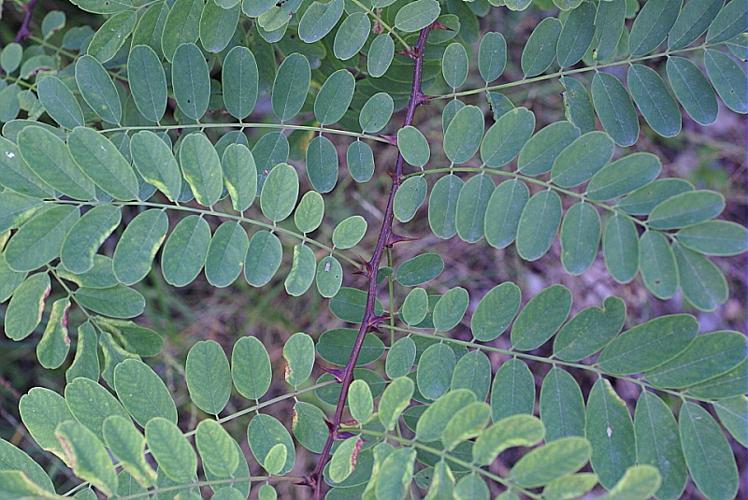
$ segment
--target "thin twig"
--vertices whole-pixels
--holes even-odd
[[[23,40],[31,35],[31,30],[30,32],[29,26],[32,16],[34,8],[38,0],[29,0],[23,7],[24,16],[20,27],[16,35],[15,40],[17,42],[23,41]]]
[[[349,388],[353,378],[353,374],[366,334],[372,327],[376,327],[386,317],[375,315],[375,303],[377,292],[377,278],[381,258],[386,247],[392,244],[393,205],[395,195],[402,181],[404,158],[398,153],[394,171],[390,173],[392,178],[392,186],[389,194],[384,218],[373,254],[365,267],[368,280],[368,287],[366,306],[361,324],[342,378],[341,390],[326,442],[318,462],[308,481],[314,492],[314,500],[321,500],[323,487],[322,473],[328,460],[341,423]],[[423,61],[425,42],[433,26],[427,26],[421,30],[416,46],[411,49],[410,54],[415,62],[410,99],[407,107],[404,127],[412,124],[416,108],[427,100],[421,90],[421,81],[423,69]]]

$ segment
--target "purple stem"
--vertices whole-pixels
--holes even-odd
[[[332,446],[338,434],[350,385],[353,379],[353,373],[367,332],[379,323],[380,319],[375,313],[375,301],[377,293],[377,276],[382,255],[386,247],[392,244],[393,206],[395,195],[401,183],[404,159],[399,153],[395,165],[395,171],[391,173],[392,185],[389,194],[384,218],[374,251],[371,258],[366,265],[368,281],[366,306],[362,321],[349,359],[344,370],[341,391],[333,418],[329,425],[330,431],[319,460],[307,483],[314,489],[314,500],[322,499],[323,488],[322,473],[329,458]],[[410,97],[403,126],[412,125],[416,108],[427,100],[421,89],[421,83],[423,67],[423,55],[425,43],[432,26],[421,29],[417,43],[409,52],[415,63]]]
[[[29,0],[23,7],[24,16],[20,27],[16,35],[15,40],[17,42],[21,42],[26,38],[31,35],[31,31],[29,30],[29,26],[35,5],[37,2],[37,0]]]

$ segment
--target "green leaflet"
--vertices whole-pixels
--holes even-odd
[[[129,200],[138,199],[139,195],[138,181],[130,164],[113,143],[100,133],[93,129],[82,127],[76,127],[68,138],[68,148],[73,159],[87,177],[91,179],[96,185],[116,199],[121,200]]]
[[[336,33],[333,46],[333,53],[339,60],[343,61],[351,59],[359,53],[367,41],[371,28],[371,23],[367,14],[362,12],[354,12],[348,16],[340,25]]]
[[[193,43],[184,43],[177,47],[173,57],[172,70],[172,84],[177,105],[184,115],[194,120],[200,120],[207,110],[210,97],[210,78],[208,65],[200,49]]]
[[[68,299],[59,299],[53,302],[49,318],[44,333],[37,346],[36,351],[40,364],[46,368],[51,369],[58,368],[65,360],[69,351],[70,345],[70,340],[68,336],[67,321],[67,315],[71,304]]]
[[[452,390],[465,388],[471,390],[476,396],[477,400],[484,401],[488,394],[491,381],[491,364],[486,354],[479,350],[469,351],[458,360],[453,373],[450,388]]]
[[[276,273],[280,265],[283,251],[281,243],[277,236],[267,230],[262,230],[255,233],[250,240],[244,266],[244,275],[247,282],[254,287],[261,287],[268,283]]]
[[[278,420],[271,416],[262,414],[257,414],[252,418],[247,429],[247,436],[250,446],[253,455],[258,462],[264,466],[269,453],[273,446],[280,444],[286,448],[286,458],[285,462],[277,473],[281,475],[285,475],[292,469],[295,462],[295,449],[291,437],[286,429]]]
[[[482,37],[479,48],[478,61],[478,66],[479,72],[484,81],[491,82],[497,79],[503,72],[506,66],[507,58],[507,46],[505,38],[501,33],[493,32],[487,32]]]
[[[442,59],[441,68],[444,79],[449,86],[454,90],[464,84],[468,75],[468,68],[469,64],[467,51],[465,50],[464,46],[458,43],[451,43],[445,50]]]
[[[66,382],[69,382],[79,377],[84,377],[93,380],[98,380],[100,373],[100,364],[98,355],[97,338],[97,334],[91,322],[87,321],[78,328],[78,342],[76,348],[75,356],[72,363],[65,373]]]
[[[243,337],[234,344],[231,359],[231,375],[234,385],[239,393],[244,397],[251,400],[259,399],[266,393],[270,386],[272,374],[269,356],[263,344],[254,337]]]
[[[248,209],[253,203],[257,193],[257,171],[253,155],[249,149],[242,144],[231,144],[225,150],[221,160],[225,186],[231,198],[232,206],[236,211],[242,212]]]
[[[659,489],[661,482],[661,477],[657,468],[647,465],[634,465],[626,469],[622,477],[613,487],[610,491],[609,498],[617,499],[634,498],[649,498]]]
[[[118,124],[122,118],[122,106],[115,85],[107,72],[98,60],[88,54],[79,58],[75,64],[75,79],[83,99],[89,106],[104,122]]]
[[[663,201],[681,193],[694,190],[693,186],[690,182],[675,178],[662,178],[638,189],[622,200],[618,205],[619,208],[632,215],[646,215],[650,213],[652,209]]]
[[[593,200],[609,200],[629,193],[649,184],[656,179],[662,168],[659,157],[648,153],[634,153],[607,164],[593,176],[587,186],[586,196]]]
[[[132,36],[132,47],[143,44],[149,46],[158,54],[162,54],[162,46],[161,42],[166,19],[170,11],[169,5],[164,3],[155,3],[145,8],[143,14],[137,24]]]
[[[709,498],[733,498],[738,490],[738,473],[734,457],[727,441],[719,427],[710,414],[695,403],[685,402],[681,408],[679,416],[679,433],[687,466],[693,480],[700,491]]]
[[[514,159],[532,135],[535,125],[535,115],[524,107],[520,107],[511,110],[502,115],[486,133],[481,144],[480,151],[481,159],[486,166],[493,168],[500,168]]]
[[[591,491],[597,484],[597,478],[596,474],[583,472],[568,475],[560,477],[548,483],[543,490],[543,495],[548,498],[574,498],[583,496]],[[625,3],[624,0],[621,0],[621,4]]]
[[[578,313],[559,331],[554,340],[554,353],[560,359],[567,361],[579,361],[593,354],[603,347],[618,334],[623,326],[626,316],[626,309],[625,304],[619,297],[610,297],[605,300],[603,308],[591,307],[583,310]]]
[[[32,271],[43,266],[59,256],[64,241],[69,231],[79,219],[80,213],[77,207],[69,205],[49,205],[40,210],[14,234],[8,243],[5,252],[5,258],[9,267],[15,271]]]
[[[600,218],[597,210],[590,205],[582,202],[573,205],[568,209],[562,223],[560,233],[562,265],[567,272],[573,275],[580,275],[592,265],[596,256],[600,240]]]
[[[233,37],[237,27],[240,15],[240,7],[238,4],[228,7],[219,4],[212,0],[208,0],[203,10],[200,18],[198,31],[200,40],[204,49],[210,53],[218,53],[225,49],[230,43]]]
[[[441,439],[445,449],[452,450],[460,443],[474,437],[478,436],[489,421],[491,413],[491,409],[489,405],[482,401],[477,401],[467,405],[456,412],[452,415],[447,425],[442,433]]]
[[[531,446],[543,439],[545,432],[542,422],[534,416],[525,414],[517,414],[498,421],[484,431],[475,442],[472,452],[473,458],[476,463],[483,465],[491,464],[498,454],[507,448],[519,446]]]
[[[594,23],[596,12],[594,4],[588,2],[584,2],[571,11],[563,24],[557,43],[556,52],[556,56],[559,66],[565,68],[573,65],[580,61],[584,56],[593,40],[595,30]]]
[[[5,495],[13,496],[36,495],[41,497],[54,494],[54,487],[47,473],[32,459],[23,451],[4,440],[0,439],[0,455],[3,461],[5,469],[0,476],[0,490]],[[21,483],[21,489],[17,490],[13,487],[18,483]],[[18,482],[14,481],[11,477],[18,477]]]
[[[376,36],[369,47],[367,55],[367,71],[370,76],[376,78],[380,77],[386,73],[390,66],[394,57],[395,50],[395,46],[391,36],[387,32]]]
[[[707,255],[718,255],[722,256],[737,255],[746,251],[746,245],[748,245],[748,231],[738,224],[720,220],[713,220],[684,228],[677,233],[677,241],[689,249]]]
[[[107,417],[115,415],[128,419],[128,413],[110,392],[93,380],[83,377],[78,377],[67,384],[65,388],[65,401],[75,419],[95,434],[98,438],[103,440],[103,423]]]
[[[570,122],[563,121],[550,124],[539,131],[530,138],[521,150],[517,162],[518,172],[527,175],[537,175],[550,171],[557,156],[569,145],[580,136],[579,130]]]
[[[669,198],[654,207],[648,218],[648,225],[655,229],[675,229],[700,223],[718,216],[724,208],[725,204],[724,197],[720,194],[712,191],[699,190],[682,193]]]
[[[488,204],[495,188],[492,178],[488,175],[480,174],[472,177],[465,183],[461,190],[457,200],[455,218],[455,224],[456,232],[463,241],[470,243],[474,243],[480,240],[484,235],[485,216]]]
[[[306,165],[307,175],[314,189],[322,193],[327,193],[333,190],[337,182],[339,169],[337,152],[333,143],[326,137],[319,135],[312,140],[307,147],[306,156]]]
[[[31,218],[40,208],[44,206],[43,202],[11,191],[0,193],[0,202],[3,213],[2,219],[0,219],[0,227],[5,233],[10,229],[18,228]],[[3,245],[10,235],[9,232],[4,238]]]
[[[337,366],[345,366],[350,356],[355,340],[357,334],[357,330],[344,328],[325,331],[320,337],[317,344],[317,352],[322,359]],[[372,334],[366,334],[361,352],[356,366],[361,366],[366,365],[380,358],[384,352],[384,344],[379,338]]]
[[[413,381],[407,377],[400,377],[393,380],[385,389],[379,401],[378,415],[380,421],[386,430],[392,430],[396,424],[401,414],[410,403],[410,400],[413,395],[415,388]],[[450,348],[445,346],[446,350]]]
[[[469,304],[469,296],[466,289],[459,287],[455,287],[446,292],[435,304],[432,315],[434,327],[435,330],[444,331],[448,331],[457,326],[461,321],[466,311]]]
[[[178,223],[167,240],[162,253],[161,263],[162,273],[167,283],[179,287],[189,284],[197,277],[205,263],[211,239],[211,234],[209,225],[203,218],[197,215],[189,215]]]
[[[170,145],[152,131],[143,130],[134,134],[130,141],[130,154],[136,170],[144,180],[157,188],[171,200],[175,202],[179,197],[182,185],[182,178],[178,163],[173,154]]]
[[[379,469],[379,472],[375,479],[375,490],[377,498],[403,498],[407,493],[407,488],[411,481],[414,469],[414,463],[416,456],[416,451],[412,448],[398,448],[391,451],[383,461]]]
[[[409,222],[414,218],[418,210],[425,201],[428,188],[427,183],[424,176],[409,177],[402,183],[395,196],[393,206],[393,211],[396,219],[401,222]]]
[[[18,149],[23,159],[34,175],[51,187],[74,199],[85,200],[93,199],[95,195],[94,183],[86,177],[72,158],[68,149],[63,141],[56,135],[42,127],[34,126],[27,126],[18,135]],[[33,182],[31,177],[28,182]]]
[[[441,9],[439,3],[435,0],[417,0],[405,5],[398,10],[394,20],[394,24],[397,29],[407,32],[415,32],[420,30],[435,21],[439,15]]]
[[[443,145],[444,151],[449,160],[456,164],[464,163],[471,159],[479,149],[484,130],[484,121],[483,112],[477,106],[465,106],[458,111],[450,122],[444,135]]]
[[[265,180],[261,194],[260,200],[260,204],[263,214],[269,219],[274,222],[279,222],[285,220],[292,212],[298,197],[299,185],[298,176],[294,168],[285,163],[281,163],[273,167]]]
[[[722,424],[730,433],[736,441],[745,446],[748,441],[748,437],[746,434],[746,412],[748,408],[746,405],[746,395],[741,395],[714,402],[713,405]]]
[[[561,22],[557,19],[552,17],[547,17],[540,22],[535,28],[528,39],[522,52],[521,63],[521,67],[525,77],[533,77],[544,73],[553,63],[556,57],[556,47],[562,28]]]
[[[512,359],[502,364],[495,376],[493,381],[490,400],[492,420],[496,422],[516,414],[532,414],[535,400],[535,386],[533,376],[525,362],[517,359]]]
[[[320,226],[324,218],[325,206],[324,198],[317,191],[308,191],[302,197],[294,213],[294,223],[299,231],[306,234],[314,231]]]
[[[78,477],[88,481],[106,495],[111,496],[117,489],[117,476],[108,454],[104,446],[95,434],[79,423],[74,421],[64,421],[55,429],[55,436],[61,444],[64,451],[66,462],[70,464]]]
[[[323,2],[315,1],[307,9],[299,22],[298,32],[300,39],[307,43],[313,43],[320,40],[329,33],[334,27],[343,14],[344,4],[344,0],[333,0],[328,2]]]
[[[585,423],[586,419],[584,402],[581,390],[575,379],[566,371],[555,366],[546,374],[541,388],[539,400],[541,418],[546,429],[545,441],[548,442],[568,436],[585,436]]]
[[[4,138],[0,137],[0,185],[5,187],[20,194],[37,198],[42,198],[52,194],[52,190],[26,163],[22,158],[18,148],[15,144]]]
[[[396,341],[390,348],[387,354],[385,369],[387,376],[392,379],[405,376],[410,372],[416,357],[416,346],[413,340],[409,337],[404,337]]]
[[[636,326],[628,330],[608,344],[598,359],[598,363],[601,369],[609,373],[620,375],[647,371],[658,366],[678,354],[692,341],[698,330],[698,325],[692,316],[683,314],[676,314],[657,318]]]
[[[487,342],[494,340],[506,330],[513,320],[519,309],[521,298],[521,290],[514,283],[505,282],[488,291],[478,304],[471,319],[471,332],[478,341]]]
[[[333,232],[332,239],[333,245],[337,248],[343,250],[353,248],[362,240],[366,233],[367,227],[366,220],[362,217],[357,215],[349,217],[338,223]]]
[[[245,230],[238,221],[225,221],[217,228],[211,240],[205,261],[205,275],[209,283],[216,287],[222,288],[230,285],[238,278],[241,273],[249,244],[249,239]]]
[[[630,66],[627,76],[628,87],[634,101],[645,119],[652,129],[664,137],[672,137],[678,135],[681,129],[681,116],[679,108],[666,87],[664,82],[655,70],[640,64]]]
[[[729,56],[721,52],[713,50],[707,50],[705,54],[704,59],[708,77],[720,97],[727,107],[737,113],[744,114],[748,113],[748,99],[744,94],[743,90],[748,84],[748,78],[742,66]]]
[[[725,277],[720,269],[707,258],[682,246],[676,242],[672,247],[676,260],[679,283],[685,297],[696,307],[701,310],[708,311],[714,310],[717,306],[726,302],[728,295],[728,289]]]
[[[526,351],[535,349],[552,337],[565,321],[569,313],[571,305],[571,293],[567,288],[561,285],[555,285],[545,289],[530,300],[516,319],[511,332],[511,342],[515,349]]]
[[[523,487],[535,487],[545,485],[558,478],[576,471],[586,464],[590,457],[590,445],[586,439],[578,437],[567,437],[535,449],[526,454],[515,464],[510,473],[510,478],[517,484]]]
[[[424,253],[410,259],[402,263],[395,271],[395,278],[401,285],[410,287],[420,285],[429,281],[439,276],[444,269],[444,262],[439,254],[431,253]]]
[[[40,387],[34,387],[26,394],[22,396],[19,402],[19,413],[22,421],[31,436],[42,449],[50,451],[59,457],[64,459],[64,452],[54,433],[57,426],[62,422],[75,420],[61,395],[51,390]]]
[[[745,359],[745,341],[743,335],[737,332],[727,331],[720,331],[698,336],[678,355],[646,374],[649,381],[657,387],[680,388],[689,387],[708,380],[727,372]]]
[[[252,113],[257,99],[259,77],[257,64],[253,53],[246,47],[237,46],[228,52],[223,63],[221,77],[223,102],[228,112],[237,119],[242,120]]]
[[[417,374],[416,378],[419,391],[423,396],[429,399],[435,399],[449,389],[453,371],[456,361],[454,351],[449,347],[441,342],[430,346],[423,353],[420,358],[417,368]]]
[[[368,384],[364,380],[358,379],[352,382],[349,391],[349,398],[348,402],[351,415],[356,421],[363,423],[367,421],[372,414],[373,410],[373,398]]]
[[[687,2],[681,11],[668,36],[668,49],[679,49],[689,45],[705,32],[716,16],[723,4],[723,0],[699,0],[695,1]]]
[[[649,53],[660,45],[665,39],[676,21],[682,4],[680,0],[675,1],[669,0],[654,0],[646,3],[639,12],[632,26],[629,38],[629,48],[633,56],[640,56]]]
[[[164,210],[152,209],[141,213],[130,222],[125,229],[114,252],[113,261],[113,267],[114,273],[120,283],[131,285],[140,281],[150,272],[153,260],[158,250],[165,239],[168,228],[168,218]]]
[[[308,93],[311,76],[310,63],[304,55],[297,53],[293,53],[287,57],[279,67],[273,84],[272,99],[272,108],[275,115],[283,122],[292,118],[300,112]]]
[[[678,286],[678,272],[674,254],[665,235],[661,232],[648,230],[644,232],[639,242],[639,269],[645,285],[657,298],[667,299],[673,296]]]
[[[471,391],[464,389],[458,389],[449,391],[435,400],[423,413],[418,420],[416,428],[416,435],[419,440],[426,442],[436,441],[441,435],[454,414],[460,409],[477,400]]]
[[[49,76],[39,80],[37,90],[38,98],[51,118],[64,128],[70,129],[84,125],[84,119],[82,111],[78,102],[71,91],[59,78],[53,76]]]
[[[433,186],[429,197],[428,210],[428,220],[431,231],[438,237],[442,239],[448,239],[454,236],[456,233],[455,221],[456,217],[456,205],[459,195],[464,183],[460,178],[455,175],[447,175],[440,178]]]
[[[712,123],[716,120],[718,109],[716,97],[710,85],[699,68],[689,60],[682,57],[675,56],[667,58],[666,69],[669,82],[677,99],[689,116],[701,125],[707,125]]]
[[[13,295],[6,311],[4,322],[4,331],[6,336],[13,340],[18,341],[27,337],[34,331],[41,321],[46,299],[51,290],[51,286],[48,274],[44,273],[39,273],[33,275],[20,284]]]
[[[580,136],[558,154],[553,163],[551,174],[552,181],[562,187],[574,187],[592,178],[612,157],[614,148],[613,140],[603,132],[593,131]]]
[[[639,266],[639,244],[638,233],[634,223],[631,219],[617,213],[607,220],[603,238],[603,252],[606,266],[611,276],[619,283],[629,283],[635,276]]]
[[[112,415],[105,419],[103,425],[103,437],[105,443],[125,469],[139,484],[146,487],[151,485],[156,478],[156,473],[146,461],[143,455],[146,443],[144,436],[138,431],[129,419],[118,415]]]
[[[591,90],[594,107],[605,131],[612,137],[616,144],[623,147],[631,146],[637,141],[639,134],[639,122],[631,98],[622,84],[615,76],[605,73],[597,72],[593,78]]]
[[[199,22],[204,6],[204,0],[177,0],[170,8],[166,17],[160,41],[160,46],[167,61],[172,61],[178,48],[182,44],[188,44],[196,42],[199,36]]]
[[[143,426],[153,419],[158,418],[172,422],[177,422],[177,413],[175,404],[165,384],[153,370],[140,360],[129,359],[120,363],[114,370],[114,387],[121,403],[138,423]]]
[[[676,421],[670,408],[657,396],[650,392],[643,392],[640,396],[636,406],[634,425],[637,447],[637,462],[641,464],[647,464],[657,467],[661,474],[662,483],[657,493],[658,498],[679,498],[686,484],[687,472]]]
[[[179,161],[183,175],[196,199],[202,205],[210,207],[218,201],[223,192],[223,184],[221,162],[217,152],[208,138],[201,133],[194,133],[186,136],[182,141],[179,148]]]
[[[358,436],[353,436],[344,440],[337,448],[331,457],[328,474],[331,480],[335,482],[340,482],[345,480],[353,471],[355,465],[354,454],[357,454],[363,442]]]
[[[499,249],[504,248],[513,242],[516,237],[521,214],[529,198],[529,191],[526,185],[521,180],[509,180],[501,183],[496,187],[487,204],[485,215],[484,234],[488,243],[492,246]]]
[[[231,377],[229,363],[221,346],[214,341],[200,341],[193,345],[187,356],[185,367],[186,381],[191,400],[199,408],[209,414],[218,415],[224,408],[228,402],[231,392]]]
[[[5,302],[15,291],[20,284],[23,283],[26,278],[27,274],[26,272],[18,272],[10,269],[5,258],[4,254],[0,253],[0,302]]]
[[[565,114],[566,118],[576,126],[583,134],[595,130],[595,116],[590,95],[585,85],[577,79],[571,77],[565,76],[561,78],[561,82],[565,89],[563,94]]]
[[[412,126],[406,126],[398,130],[397,135],[397,144],[401,154],[408,164],[421,168],[427,164],[430,157],[430,150],[428,142],[421,132],[416,128]]]
[[[607,488],[612,488],[623,475],[625,470],[635,462],[635,443],[634,430],[631,417],[625,403],[615,392],[607,379],[599,379],[593,387],[588,397],[586,425],[586,436],[592,447],[591,465],[597,475],[601,484]]]
[[[299,332],[291,336],[283,347],[283,356],[287,364],[285,377],[287,382],[291,385],[295,387],[299,386],[309,378],[314,364],[315,352],[314,342],[309,335]]]
[[[316,259],[314,253],[309,247],[302,244],[297,244],[293,249],[291,268],[284,284],[287,293],[292,296],[301,296],[310,288],[314,280],[316,271]]]
[[[91,288],[79,288],[74,294],[79,305],[97,313],[111,317],[124,319],[136,317],[143,313],[145,306],[145,299],[140,293],[133,289],[120,285],[114,287],[97,289]]]
[[[380,92],[371,96],[362,107],[359,116],[359,123],[363,133],[367,133],[371,134],[379,132],[386,126],[390,119],[394,110],[394,102],[391,96],[385,92]]]
[[[137,45],[132,48],[129,54],[127,64],[130,89],[138,111],[148,120],[158,122],[163,118],[167,102],[167,85],[165,72],[157,53],[150,47],[146,45]]]
[[[728,40],[736,36],[744,31],[748,13],[746,7],[742,2],[735,0],[731,0],[723,7],[720,10],[709,26],[706,38],[707,43],[715,43]]]
[[[327,125],[335,123],[341,120],[351,104],[355,88],[355,79],[351,73],[346,69],[342,69],[335,72],[326,79],[315,99],[314,108],[314,113],[321,125]]]
[[[324,447],[328,434],[328,428],[325,419],[325,413],[319,408],[313,404],[302,402],[296,402],[293,408],[295,416],[292,422],[292,431],[297,440],[304,448],[315,453],[321,453]]]
[[[553,190],[539,191],[529,199],[522,211],[518,225],[516,241],[517,251],[522,258],[529,261],[535,261],[547,253],[556,236],[561,220],[562,207],[560,198]]]
[[[161,417],[154,417],[145,426],[145,434],[149,448],[159,467],[159,470],[166,474],[171,480],[178,482],[191,482],[197,473],[197,458],[194,450],[179,428],[173,422]]]
[[[357,182],[366,182],[372,178],[375,167],[373,152],[370,146],[366,143],[362,141],[354,141],[348,147],[346,155],[346,160],[351,177]]]
[[[92,56],[102,63],[104,63],[114,58],[118,51],[125,43],[136,26],[137,16],[135,12],[129,11],[123,11],[112,16],[102,24],[91,39],[86,50],[87,54]]]

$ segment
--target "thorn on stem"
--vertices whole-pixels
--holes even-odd
[[[344,374],[343,370],[337,368],[333,368],[322,366],[321,367],[322,371],[331,375],[336,379],[338,383],[342,383],[344,378]]]
[[[417,241],[419,238],[411,236],[405,236],[397,234],[392,232],[388,240],[387,245],[389,247],[391,247],[398,243],[404,242]]]

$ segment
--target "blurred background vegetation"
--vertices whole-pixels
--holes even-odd
[[[148,300],[146,314],[137,321],[158,330],[166,340],[162,354],[148,361],[168,383],[181,412],[180,424],[193,428],[198,410],[188,403],[183,368],[187,351],[196,341],[213,339],[229,350],[240,336],[256,335],[268,348],[274,368],[277,387],[270,389],[269,397],[285,392],[281,349],[284,341],[296,331],[303,331],[316,338],[323,332],[344,325],[328,310],[328,302],[313,292],[296,299],[285,294],[281,275],[264,289],[251,288],[242,278],[227,289],[212,288],[202,276],[187,288],[177,289],[165,284],[158,267],[138,287]],[[714,259],[727,276],[731,299],[712,313],[702,313],[687,304],[680,294],[665,302],[654,298],[638,279],[626,285],[617,284],[606,271],[601,256],[581,277],[572,277],[561,270],[558,240],[548,254],[532,264],[519,259],[514,246],[498,251],[483,243],[469,246],[456,238],[443,242],[430,232],[423,208],[412,222],[395,230],[416,240],[395,247],[391,254],[397,263],[428,250],[444,255],[447,268],[433,287],[439,294],[456,285],[466,287],[475,301],[499,282],[514,280],[522,289],[525,300],[551,284],[562,283],[574,293],[573,313],[601,302],[610,295],[622,296],[628,307],[628,322],[635,324],[666,313],[687,312],[698,317],[703,332],[724,329],[746,332],[746,301],[747,257]],[[721,191],[728,202],[723,218],[747,225],[746,118],[722,108],[715,124],[703,128],[684,115],[684,132],[669,140],[654,134],[641,119],[642,135],[633,149],[655,153],[663,162],[663,177],[679,177],[691,181],[697,188]],[[18,343],[0,335],[0,436],[25,449],[39,461],[44,454],[25,432],[18,415],[18,399],[33,385],[63,391],[64,369],[46,370],[36,362],[34,350],[40,331]],[[380,226],[390,180],[385,173],[395,161],[395,148],[381,147],[375,150],[377,173],[370,183],[357,184],[344,174],[336,190],[325,197],[328,220],[336,222],[356,213],[366,217],[370,230],[361,248],[372,249]],[[480,31],[500,31],[509,43],[509,64],[500,82],[522,79],[518,64],[523,44],[551,2],[547,0],[520,14],[498,8],[482,20]],[[506,94],[516,106],[527,106],[537,116],[536,130],[563,117],[562,86],[555,80],[511,88]],[[30,24],[32,33],[38,34],[46,12],[58,9],[66,14],[66,26],[99,26],[104,18],[82,12],[67,2],[44,0],[33,7]],[[4,0],[0,22],[0,47],[14,40],[29,3]],[[448,101],[440,99],[417,111],[415,124],[436,144],[442,134],[440,110]],[[298,131],[290,135],[292,164],[303,162],[305,146],[315,133]],[[293,401],[288,400],[269,409],[285,423],[290,424]],[[267,95],[259,101],[252,121],[272,120]],[[635,385],[616,380],[616,392],[633,401],[639,390]],[[67,474],[64,465],[54,458],[47,465],[51,475],[63,483]],[[585,395],[594,381],[593,373],[575,372]],[[226,427],[236,437],[244,435],[246,421],[239,419]],[[296,471],[302,473],[313,466],[314,456],[297,459]],[[429,169],[449,165],[434,147]],[[329,242],[333,225],[320,228],[313,237]],[[344,286],[361,287],[365,282],[363,277],[349,274]],[[550,365],[531,365],[539,384]],[[495,472],[506,474],[513,460],[510,455],[505,463],[494,463]],[[281,483],[279,491],[283,498],[305,494],[303,489],[284,490]],[[336,140],[342,166],[345,162],[346,141]],[[476,70],[465,88],[482,87]],[[470,97],[471,101],[490,112],[484,96]],[[49,45],[60,46],[61,32],[49,36]],[[736,447],[741,472],[745,470],[744,454]],[[492,359],[494,369],[506,359],[494,353]],[[396,115],[389,128],[393,133],[403,117]],[[506,335],[496,341],[498,347],[509,347]],[[740,495],[747,499],[745,471]],[[380,300],[387,304],[386,287],[381,288]],[[227,412],[241,409],[230,401]],[[260,133],[249,132],[252,143]],[[464,337],[471,338],[465,321]],[[0,326],[5,308],[0,306]],[[259,470],[250,460],[252,473]],[[697,494],[687,489],[686,496]]]

